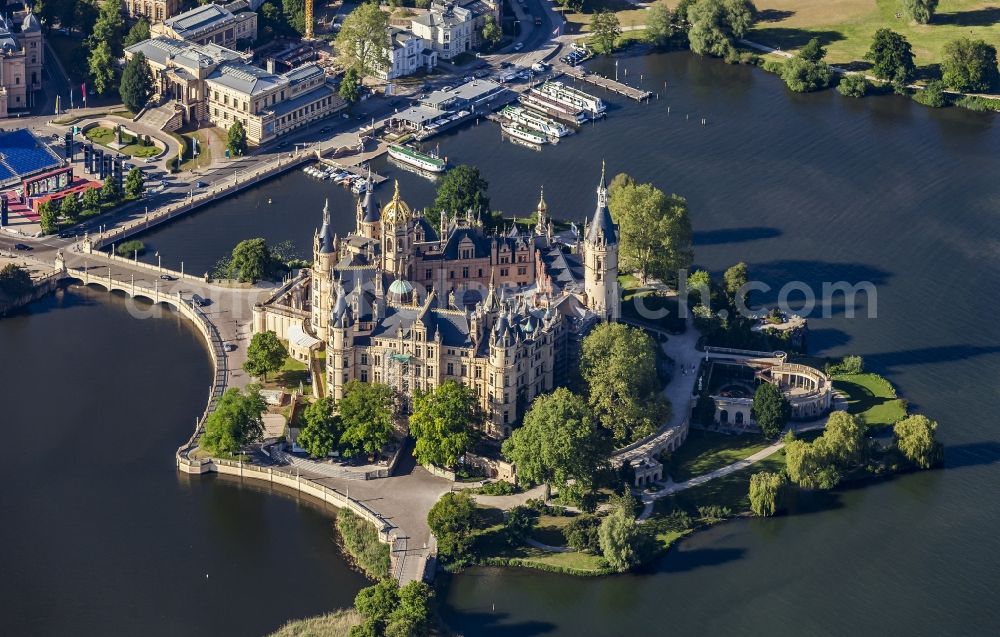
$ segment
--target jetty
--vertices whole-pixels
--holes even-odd
[[[653,94],[651,91],[642,90],[631,86],[622,82],[593,73],[588,73],[580,67],[570,67],[563,70],[565,76],[597,86],[604,89],[640,102],[650,99]]]
[[[387,153],[388,145],[383,141],[379,140],[374,149],[358,153],[349,147],[339,148],[329,157],[325,157],[317,152],[317,159],[325,165],[363,177],[368,177],[368,170],[362,167],[370,161]],[[387,178],[372,171],[371,178],[374,185],[379,185],[387,180]],[[354,151],[354,154],[345,154]]]

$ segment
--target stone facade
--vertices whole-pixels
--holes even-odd
[[[341,238],[331,232],[329,210],[324,208],[322,228],[315,234],[313,265],[306,277],[289,284],[259,309],[255,329],[286,328],[279,336],[288,339],[288,322],[303,316],[305,330],[326,345],[327,394],[341,400],[345,385],[353,380],[386,384],[396,389],[406,410],[415,391],[430,390],[451,379],[473,388],[487,417],[486,434],[498,439],[508,435],[534,397],[562,384],[580,337],[600,320],[614,316],[618,303],[610,302],[602,283],[615,280],[617,269],[617,232],[606,206],[607,194],[603,174],[597,194],[598,207],[589,226],[602,228],[599,237],[556,239],[544,198],[539,201],[536,226],[529,232],[512,228],[491,234],[473,212],[443,216],[437,227],[403,200],[397,184],[391,200],[380,208],[369,188],[357,206],[355,231]],[[601,269],[585,275],[585,261]]]
[[[415,35],[425,41],[425,46],[437,53],[440,58],[449,60],[462,53],[474,50],[479,47],[480,32],[488,15],[492,17],[500,25],[500,4],[489,0],[459,0],[446,2],[436,1],[425,14],[413,18],[410,28]]]
[[[29,11],[24,18],[19,32],[15,32],[12,21],[8,18],[0,16],[0,117],[7,117],[11,111],[25,110],[31,106],[30,93],[42,88],[42,69],[45,59],[41,28],[37,18]]]
[[[233,12],[229,8],[214,4],[206,4],[163,21],[154,23],[151,27],[151,35],[182,40],[202,45],[212,43],[229,48],[235,48],[238,43],[251,43],[257,39],[257,13],[247,10],[249,5],[243,4],[244,10]]]
[[[129,16],[134,19],[145,16],[150,23],[166,20],[180,13],[181,8],[183,4],[182,0],[126,0],[125,6]]]
[[[343,110],[346,104],[329,80],[322,68],[315,64],[307,64],[282,74],[277,74],[250,64],[246,55],[212,43],[202,45],[159,36],[125,48],[126,59],[142,51],[153,73],[157,99],[172,102],[183,114],[183,123],[206,122],[227,129],[238,119],[244,127],[250,144],[261,144],[295,129]]]

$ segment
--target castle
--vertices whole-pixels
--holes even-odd
[[[326,394],[341,400],[345,385],[352,380],[387,384],[397,390],[405,412],[415,391],[430,390],[450,379],[474,388],[486,416],[485,433],[494,438],[505,438],[534,398],[564,382],[578,352],[579,339],[596,323],[617,317],[620,303],[617,285],[618,231],[608,208],[608,196],[603,167],[595,211],[581,232],[556,237],[543,194],[537,205],[537,222],[531,230],[521,230],[515,225],[500,232],[487,232],[479,216],[471,211],[443,214],[437,225],[403,201],[397,181],[392,199],[380,208],[369,187],[357,205],[355,231],[342,238],[331,232],[329,209],[324,206],[322,227],[315,233],[312,267],[281,287],[269,300],[255,308],[255,331],[271,330],[288,341],[291,355],[311,365],[316,374],[325,374]],[[325,349],[325,370],[316,354]]]

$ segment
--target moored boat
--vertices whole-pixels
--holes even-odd
[[[388,153],[392,158],[409,165],[414,166],[423,170],[434,173],[444,172],[447,167],[447,161],[434,154],[424,153],[404,145],[396,144],[390,144],[388,148]]]
[[[503,132],[512,137],[523,141],[538,145],[548,143],[548,139],[545,134],[520,124],[511,124],[505,123],[500,125]]]

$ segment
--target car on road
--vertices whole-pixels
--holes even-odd
[[[231,352],[236,350],[237,346],[233,343],[225,343],[223,347],[226,352]]]
[[[209,305],[212,301],[197,294],[192,294],[192,301],[199,306],[203,307]]]
[[[154,163],[157,161],[157,157],[148,157],[143,161],[148,164]]]
[[[59,238],[68,239],[68,238],[72,238],[77,236],[77,233],[74,231],[64,231],[58,234]]]
[[[159,278],[166,281],[172,281],[177,279],[173,276],[168,274],[161,274]]]
[[[516,51],[520,51],[522,50],[524,46],[522,42],[518,42],[514,45],[513,50]]]
[[[513,66],[513,63],[509,61],[502,61],[499,67],[504,69],[509,68]]]
[[[204,188],[208,187],[208,184],[203,181],[199,180],[195,182],[195,187],[200,188]]]
[[[17,243],[14,245],[14,249],[20,251],[29,251],[33,250],[33,247],[26,244],[21,243]]]
[[[326,127],[322,127],[320,130],[321,133],[327,133],[331,131],[331,128],[328,126],[324,126]]]

